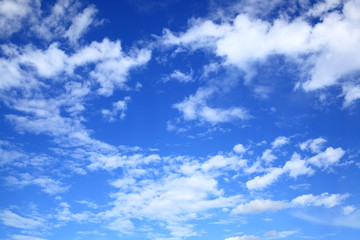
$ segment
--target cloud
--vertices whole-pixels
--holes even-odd
[[[290,141],[290,139],[289,138],[282,136],[277,137],[271,144],[273,149],[274,148],[278,148],[283,146],[284,145],[288,144]]]
[[[30,185],[37,185],[41,187],[42,191],[50,195],[53,195],[65,192],[71,187],[67,186],[63,186],[63,183],[57,180],[54,180],[46,176],[36,177],[34,177],[27,173],[19,174],[19,178],[12,176],[5,177],[5,180],[8,185],[19,187],[22,187]]]
[[[236,170],[240,167],[242,167],[246,166],[246,160],[243,160],[235,156],[229,157],[225,157],[221,155],[217,155],[213,157],[212,157],[208,160],[202,164],[201,169],[205,171],[215,170],[220,169],[224,170],[226,168],[231,168],[232,170]]]
[[[309,167],[307,162],[306,161],[301,159],[299,154],[295,153],[294,153],[291,158],[291,160],[286,162],[283,168],[285,171],[289,171],[289,175],[294,178],[296,178],[301,175],[311,175],[315,172],[314,171],[311,167]]]
[[[0,38],[4,38],[9,37],[14,33],[18,32],[22,27],[22,22],[27,19],[30,23],[34,22],[31,15],[40,11],[40,1],[36,0],[2,0],[0,3]]]
[[[343,106],[344,108],[349,107],[357,100],[360,99],[360,85],[350,84],[352,83],[346,83],[348,84],[344,84],[342,90],[343,90],[344,100]]]
[[[241,144],[238,144],[233,147],[233,151],[240,154],[244,153],[248,150]]]
[[[232,237],[224,239],[226,240],[259,240],[259,237],[252,235],[247,236],[249,235],[244,235],[240,237]]]
[[[270,149],[266,149],[263,153],[261,157],[262,160],[264,160],[269,163],[272,162],[278,158],[273,154],[272,155],[272,150]]]
[[[321,138],[311,139],[310,139],[300,144],[300,149],[304,151],[305,150],[311,150],[312,153],[320,153],[324,143],[328,142],[327,141],[326,139],[319,137]]]
[[[286,238],[289,236],[296,234],[297,234],[300,232],[296,230],[288,231],[281,231],[279,232],[275,230],[273,230],[268,232],[267,232],[263,235],[266,237],[271,239],[275,239]]]
[[[277,55],[285,56],[287,60],[299,64],[303,76],[296,86],[306,91],[320,90],[335,85],[345,86],[349,83],[348,76],[356,73],[360,68],[360,60],[356,50],[360,50],[360,31],[353,29],[360,29],[359,20],[360,3],[355,0],[350,0],[342,3],[338,1],[329,1],[318,3],[308,10],[307,17],[300,16],[293,18],[279,17],[266,21],[253,17],[251,13],[244,11],[232,19],[227,16],[220,16],[222,21],[218,23],[208,20],[199,19],[193,22],[187,31],[175,34],[166,29],[162,37],[164,45],[185,47],[193,49],[207,49],[223,59],[224,64],[236,66],[247,73],[247,82],[251,79],[257,71],[251,66],[255,63],[265,63],[270,56]],[[352,91],[356,93],[349,94],[344,104],[345,106],[357,98],[357,91]],[[321,21],[313,23],[313,17],[320,17]],[[327,11],[339,7],[342,11]]]
[[[246,110],[240,107],[233,107],[225,109],[221,108],[217,108],[209,107],[207,103],[208,99],[217,91],[211,88],[200,88],[195,94],[190,96],[183,101],[179,103],[174,104],[173,107],[182,113],[184,119],[188,121],[191,120],[198,120],[202,122],[207,122],[213,124],[235,121],[236,120],[244,120],[250,118],[250,116]]]
[[[356,210],[356,207],[355,207],[351,205],[347,206],[345,206],[341,209],[343,209],[343,213],[344,215],[348,215],[352,213]]]
[[[23,217],[9,210],[3,210],[0,214],[0,219],[1,221],[4,225],[22,229],[34,229],[39,228],[44,226],[44,220],[39,218],[31,218]]]
[[[289,207],[286,201],[279,201],[265,200],[257,199],[252,201],[248,203],[239,205],[230,212],[233,214],[256,214],[268,211],[272,211],[273,212],[284,209]]]
[[[176,69],[168,76],[162,78],[162,80],[165,82],[169,82],[167,81],[173,80],[177,81],[181,83],[185,83],[193,81],[193,79],[192,74],[193,76],[192,70],[191,72],[187,74],[182,72],[181,71]]]
[[[125,118],[126,114],[125,113],[127,109],[127,106],[131,98],[127,96],[127,97],[124,98],[124,100],[120,100],[116,102],[115,101],[112,105],[113,108],[110,110],[106,109],[102,109],[102,111],[101,111],[104,118],[111,122],[116,121],[117,118],[121,119],[121,120]]]
[[[31,236],[19,235],[11,235],[12,239],[17,240],[45,240],[47,239],[36,237]]]
[[[331,208],[333,207],[341,204],[343,200],[345,200],[350,195],[346,194],[333,194],[329,195],[328,193],[323,193],[323,194],[315,196],[311,194],[303,195],[299,196],[295,198],[291,201],[291,205],[295,207],[316,206],[323,206],[327,208]]]
[[[250,190],[260,190],[270,185],[278,179],[284,172],[285,171],[281,168],[273,168],[268,171],[270,172],[261,177],[259,176],[257,176],[253,179],[246,182],[246,187]]]
[[[119,219],[119,218],[110,222],[106,227],[107,228],[114,231],[120,232],[124,234],[131,234],[135,229],[135,228],[133,224],[130,220],[126,219]]]
[[[342,158],[345,153],[345,151],[341,148],[337,148],[335,149],[331,147],[329,147],[323,152],[319,153],[308,160],[310,164],[320,168],[327,168],[336,163]]]
[[[97,9],[93,6],[89,6],[81,13],[74,17],[73,21],[72,19],[72,24],[69,28],[65,34],[65,36],[69,38],[70,42],[75,43],[76,43],[78,39],[82,37],[82,36],[88,29],[90,25],[94,20],[94,17],[97,11]]]

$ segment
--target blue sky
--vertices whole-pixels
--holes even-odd
[[[235,240],[302,239],[355,239],[360,229],[360,194],[358,185],[360,174],[360,125],[360,1],[261,0],[220,1],[214,0],[192,1],[185,0],[165,1],[126,0],[122,1],[34,0],[0,0],[0,109],[1,113],[0,146],[0,240],[33,240],[92,239],[96,240],[135,239],[175,240],[182,239]]]

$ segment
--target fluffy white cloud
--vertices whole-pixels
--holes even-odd
[[[281,231],[279,232],[275,230],[273,230],[268,232],[267,232],[263,235],[266,237],[271,239],[275,239],[286,238],[289,236],[299,233],[300,232],[295,230],[289,231]]]
[[[345,153],[345,151],[341,148],[337,148],[335,149],[331,147],[328,147],[325,151],[318,154],[312,157],[308,160],[310,164],[317,166],[315,167],[323,168],[327,168],[332,165],[336,163],[342,158]]]
[[[323,194],[315,196],[312,194],[302,195],[293,199],[290,204],[295,207],[316,206],[323,206],[327,208],[331,208],[333,207],[341,204],[343,200],[345,200],[350,195],[346,194],[333,194],[329,195],[328,193],[323,193]]]
[[[344,215],[348,215],[352,213],[356,210],[356,207],[355,207],[351,205],[347,206],[346,206],[342,208],[343,212]]]
[[[349,83],[343,85],[343,90],[344,100],[343,107],[348,107],[352,105],[356,100],[360,99],[360,85],[356,85]]]
[[[216,91],[216,89],[210,88],[200,88],[195,94],[190,96],[183,101],[172,106],[182,113],[185,120],[198,120],[203,122],[207,122],[213,124],[229,122],[236,120],[242,120],[250,118],[250,116],[246,110],[240,107],[233,107],[225,109],[221,108],[217,108],[209,107],[207,102]]]
[[[323,146],[323,144],[327,142],[327,140],[323,138],[319,137],[321,138],[311,139],[310,139],[300,144],[300,149],[304,151],[305,150],[311,150],[312,153],[317,153],[321,152],[321,150]]]
[[[22,21],[26,19],[33,23],[33,20],[30,15],[35,14],[39,12],[40,8],[40,0],[2,0],[0,3],[0,38],[7,37],[11,36],[14,33],[18,31],[22,28]]]
[[[265,62],[269,56],[278,54],[301,63],[304,77],[297,85],[307,91],[311,91],[325,88],[329,86],[348,84],[347,76],[356,73],[360,68],[360,58],[356,50],[360,50],[360,26],[359,22],[360,2],[353,0],[343,2],[336,0],[331,0],[316,4],[308,11],[307,16],[321,17],[321,21],[314,24],[310,23],[311,18],[300,17],[290,20],[284,17],[280,17],[271,22],[257,19],[244,11],[233,19],[223,18],[224,22],[217,24],[208,20],[198,20],[186,31],[177,35],[168,31],[164,31],[163,40],[164,45],[177,45],[196,49],[203,48],[211,49],[218,56],[223,57],[225,63],[237,66],[248,74],[247,78],[250,79],[257,72],[251,67],[254,62]],[[357,92],[349,94],[344,104],[345,106],[357,98]],[[328,11],[337,7],[341,7],[342,11]]]
[[[301,159],[299,154],[295,153],[294,153],[291,158],[291,160],[286,162],[283,168],[285,171],[289,171],[289,175],[294,178],[296,178],[301,175],[310,175],[314,173],[314,170],[310,167],[308,165],[306,161]]]
[[[261,213],[267,211],[276,211],[287,208],[289,207],[288,203],[284,201],[277,201],[267,200],[257,199],[245,204],[241,204],[239,205],[230,212],[233,214],[254,214]]]
[[[225,157],[221,155],[217,155],[213,157],[212,157],[208,160],[202,164],[201,169],[205,171],[215,170],[218,169],[231,168],[232,170],[236,170],[240,167],[242,167],[246,166],[246,160],[243,160],[235,156],[229,157]]]
[[[273,149],[274,148],[278,148],[283,146],[284,145],[288,144],[290,141],[291,140],[287,137],[283,136],[281,136],[277,137],[271,144]]]
[[[263,153],[261,157],[262,160],[264,160],[269,163],[277,159],[277,157],[273,154],[271,149],[266,149]]]
[[[1,221],[4,225],[22,229],[34,229],[39,228],[44,226],[44,220],[39,218],[31,218],[23,217],[9,210],[3,210],[0,214],[0,219]]]
[[[37,185],[42,188],[42,191],[48,194],[52,195],[62,193],[68,190],[70,186],[63,186],[65,185],[61,182],[57,180],[52,179],[46,176],[36,177],[34,177],[29,174],[25,173],[26,174],[20,174],[19,178],[12,176],[5,177],[5,180],[7,184],[13,186],[22,187],[30,185]]]
[[[248,150],[241,144],[238,144],[233,147],[233,151],[240,154],[244,153]]]
[[[106,227],[107,228],[111,230],[120,232],[124,234],[128,234],[132,233],[135,229],[134,225],[133,224],[130,220],[126,219],[122,219],[118,218],[110,222]]]
[[[263,176],[257,176],[253,179],[246,182],[246,187],[250,190],[260,190],[270,185],[278,179],[284,172],[285,171],[281,168],[273,168],[269,170],[270,172]]]
[[[124,100],[120,100],[116,102],[115,101],[112,105],[113,108],[110,110],[106,109],[102,109],[102,113],[104,118],[111,122],[116,120],[118,116],[119,119],[124,119],[126,115],[125,113],[127,109],[127,106],[131,98],[129,97],[125,97]]]
[[[189,73],[184,73],[179,70],[176,69],[168,76],[162,78],[163,81],[166,82],[171,80],[175,80],[181,83],[185,83],[193,81],[192,72],[192,71]]]
[[[65,34],[66,38],[67,36],[71,42],[76,43],[79,38],[87,31],[91,23],[93,22],[95,14],[96,14],[97,10],[94,6],[89,6],[81,13],[74,17],[73,21],[72,19],[72,24],[69,28]]]
[[[45,240],[47,239],[36,237],[30,236],[20,235],[16,234],[18,235],[11,235],[12,239],[17,240]]]
[[[244,235],[240,237],[232,237],[224,239],[226,240],[259,240],[259,237],[252,235],[247,236],[249,235]]]

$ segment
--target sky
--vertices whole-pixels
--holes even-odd
[[[353,240],[360,235],[360,100],[360,0],[269,0],[199,0],[125,0],[119,1],[81,0],[0,0],[0,240],[100,240],[131,239],[169,240],[196,239],[219,240],[327,239]]]

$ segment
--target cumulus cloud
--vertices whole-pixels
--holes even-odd
[[[314,170],[310,167],[309,167],[307,162],[306,161],[301,159],[299,154],[295,153],[294,153],[291,158],[291,160],[286,162],[283,168],[285,171],[289,171],[289,175],[294,178],[296,178],[301,175],[310,175],[314,173]]]
[[[256,200],[250,201],[249,203],[243,204],[238,205],[237,207],[233,209],[231,213],[234,214],[255,214],[264,212],[269,211],[276,211],[284,209],[289,207],[287,202],[283,201],[279,201],[265,200],[258,199]]]
[[[181,72],[180,70],[176,69],[168,76],[162,78],[162,80],[165,82],[169,82],[167,81],[173,80],[177,81],[181,83],[185,83],[193,81],[192,72],[188,73]]]
[[[2,0],[0,3],[0,38],[3,38],[11,36],[14,33],[19,31],[22,27],[22,21],[27,19],[31,22],[34,20],[31,15],[35,13],[35,14],[39,12],[40,8],[40,1],[36,0]]]
[[[356,210],[356,207],[355,207],[351,205],[347,206],[345,206],[342,208],[343,212],[344,215],[348,215],[352,213]]]
[[[328,147],[325,151],[318,154],[312,157],[308,160],[310,164],[320,168],[327,168],[336,163],[342,158],[345,153],[345,151],[341,148],[337,148],[335,149],[331,147]]]
[[[215,89],[211,88],[200,88],[195,94],[190,96],[183,101],[175,104],[172,106],[177,110],[182,113],[184,119],[188,121],[191,120],[198,120],[202,122],[207,122],[213,124],[235,121],[236,120],[244,120],[250,118],[250,114],[245,109],[241,107],[219,108],[209,107],[207,102],[216,91]]]
[[[248,150],[241,144],[238,144],[233,147],[233,151],[240,154],[244,153]]]
[[[124,100],[120,100],[112,104],[112,109],[108,110],[109,109],[102,109],[102,111],[101,111],[104,118],[111,122],[115,121],[117,118],[121,119],[121,120],[125,118],[126,114],[125,113],[127,109],[127,106],[131,98],[127,96],[127,97],[124,98]]]
[[[278,148],[283,146],[284,145],[288,144],[290,141],[291,140],[287,137],[283,136],[281,136],[277,137],[271,144],[273,149],[274,148]]]
[[[346,194],[333,194],[329,195],[328,193],[323,193],[323,194],[315,196],[312,194],[302,195],[298,197],[297,197],[291,201],[291,205],[296,207],[298,206],[302,207],[309,206],[323,206],[327,208],[331,208],[335,206],[339,205],[350,195]]]
[[[72,21],[72,24],[66,32],[65,35],[72,43],[76,43],[79,38],[87,31],[90,25],[94,20],[94,17],[97,11],[97,10],[94,6],[90,6],[86,8],[85,8],[83,12],[74,17]]]
[[[323,146],[323,144],[327,142],[327,140],[323,138],[319,137],[321,138],[311,139],[310,139],[300,144],[300,149],[304,151],[305,150],[311,150],[312,153],[319,153],[321,150]]]
[[[348,84],[347,76],[356,73],[360,68],[360,61],[359,56],[354,49],[360,49],[360,31],[354,30],[359,28],[359,15],[360,5],[358,1],[352,0],[343,3],[329,0],[314,5],[308,12],[310,19],[300,16],[290,20],[283,17],[279,17],[270,22],[252,17],[250,13],[242,12],[229,22],[226,18],[219,24],[209,20],[198,20],[193,22],[191,27],[183,33],[175,34],[167,30],[163,35],[163,44],[171,46],[175,45],[195,49],[209,48],[214,54],[223,58],[226,64],[234,65],[247,73],[249,80],[254,74],[253,63],[265,62],[269,56],[276,55],[286,56],[288,60],[292,59],[302,63],[304,77],[296,85],[307,91],[319,90],[330,86]],[[357,92],[353,90],[348,96],[344,104],[345,106],[357,98]],[[321,21],[311,24],[311,17],[321,17]],[[335,8],[341,8],[343,11],[328,11]]]
[[[287,238],[289,236],[299,233],[299,231],[295,230],[285,231],[281,231],[279,232],[275,230],[273,230],[268,232],[267,232],[263,235],[266,237],[272,239],[276,239]]]
[[[44,238],[42,238],[30,236],[15,234],[17,235],[11,235],[12,239],[17,240],[47,240]]]
[[[44,226],[44,220],[40,218],[33,218],[23,217],[9,210],[3,210],[0,214],[0,219],[4,225],[22,229],[34,229],[39,228]]]
[[[259,240],[259,237],[252,235],[244,235],[240,237],[233,237],[227,238],[224,240]]]
[[[30,185],[37,185],[41,187],[42,191],[50,195],[53,195],[65,192],[66,191],[70,188],[69,186],[65,186],[62,182],[53,179],[46,176],[36,177],[31,176],[30,174],[24,173],[25,174],[20,174],[19,178],[12,176],[5,177],[5,180],[8,185],[19,187],[22,187]]]
[[[271,149],[266,149],[263,153],[261,157],[262,160],[264,160],[269,163],[272,162],[278,158],[273,154],[273,153]]]
[[[284,172],[285,171],[281,168],[273,168],[268,171],[270,172],[265,175],[260,177],[261,176],[257,176],[253,179],[246,182],[246,187],[250,190],[259,190],[263,189],[268,186],[275,182]]]

